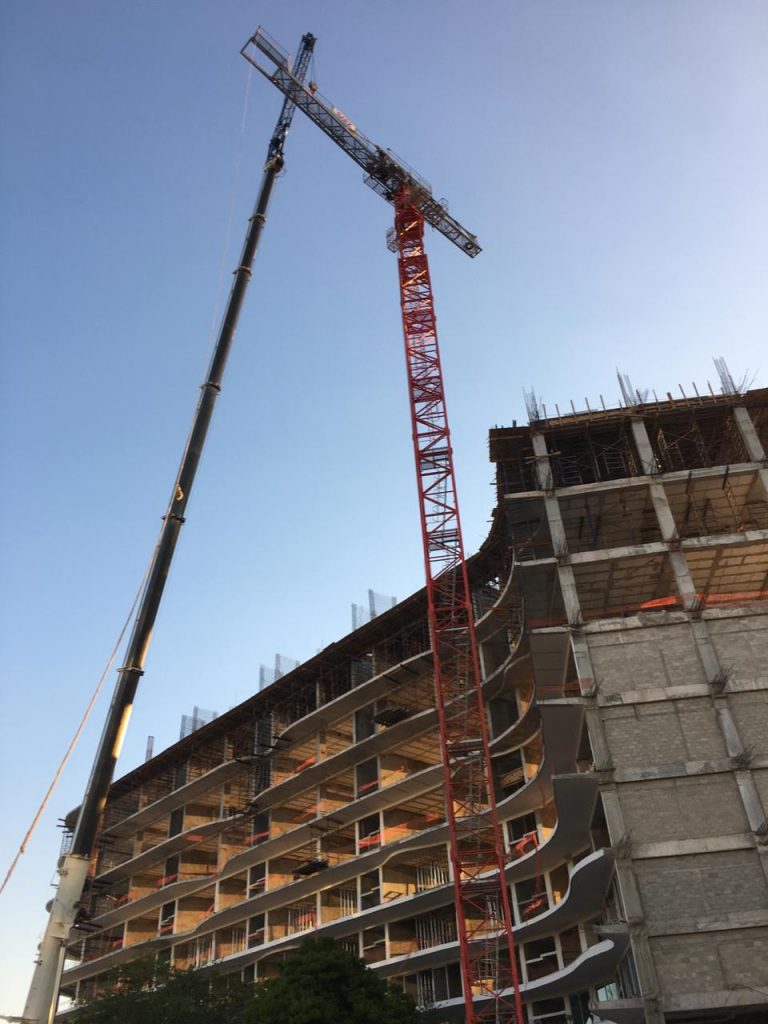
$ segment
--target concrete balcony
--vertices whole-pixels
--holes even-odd
[[[590,1009],[599,1019],[601,1024],[645,1024],[645,1013],[643,1000],[639,998],[595,1002],[590,1005]],[[693,1024],[693,1020],[688,1023]]]
[[[505,820],[526,814],[544,805],[551,797],[553,775],[575,772],[584,709],[579,705],[552,705],[539,707],[544,756],[538,771],[525,785],[498,803],[499,819]]]
[[[380,696],[391,695],[393,689],[412,681],[415,675],[423,675],[432,668],[431,652],[427,650],[390,668],[355,688],[314,710],[289,726],[281,732],[278,739],[294,743],[346,716]],[[103,837],[116,838],[131,835],[179,807],[198,798],[212,788],[222,784],[248,767],[241,761],[233,759],[222,763],[206,773],[128,816],[103,831]]]
[[[539,772],[520,790],[499,804],[500,819],[518,816],[536,808],[553,795],[558,809],[557,825],[548,840],[538,849],[510,863],[506,872],[509,881],[519,881],[556,866],[589,844],[589,826],[597,790],[597,780],[588,773],[573,773],[582,708],[566,705],[554,705],[541,708],[545,755]],[[341,883],[380,866],[398,854],[448,842],[448,827],[441,824],[328,868],[320,875],[295,882],[218,911],[184,935],[189,937],[237,922],[248,916],[305,896],[319,888]],[[374,811],[440,787],[442,770],[439,765],[424,770],[393,785],[349,804],[331,815],[337,825],[352,822]],[[234,856],[218,876],[206,876],[198,882],[173,883],[184,887],[184,896],[205,887],[218,878],[224,879],[238,873],[251,864],[289,852],[309,842],[322,819],[316,819],[255,848]],[[136,917],[139,906],[155,907],[158,894],[151,894],[99,918],[100,925]],[[419,911],[443,905],[452,899],[452,888],[446,885],[440,898],[432,892]],[[95,974],[113,962],[118,953],[105,956],[88,974]],[[84,970],[82,965],[65,975],[68,983]],[[571,770],[569,774],[553,775],[564,768]],[[168,942],[162,938],[156,941],[161,949]]]
[[[478,642],[484,642],[500,630],[507,629],[510,619],[510,613],[516,609],[518,601],[514,586],[516,565],[514,563],[495,603],[476,620],[475,627]]]
[[[568,889],[562,900],[549,910],[526,921],[514,930],[516,943],[527,942],[556,934],[580,922],[595,918],[600,914],[613,876],[615,856],[611,849],[602,849],[592,853],[576,864],[570,876]]]
[[[98,875],[97,882],[105,884],[113,884],[121,880],[135,876],[153,865],[161,862],[172,855],[192,848],[204,840],[215,836],[233,823],[233,817],[215,819],[204,824],[192,826],[177,835],[161,842],[147,850]]]
[[[241,761],[229,760],[221,763],[211,770],[125,818],[103,831],[100,836],[107,838],[116,838],[130,835],[145,828],[150,824],[177,808],[195,800],[215,786],[221,785],[245,769]]]
[[[525,983],[520,986],[521,997],[525,1003],[566,995],[599,985],[614,975],[629,946],[629,936],[625,926],[614,926],[615,930],[583,953],[568,966],[534,981]],[[464,1019],[464,999],[453,999],[435,1004],[434,1008],[439,1014],[441,1020],[458,1022]],[[477,1004],[486,1000],[476,999]],[[418,969],[423,969],[420,963]]]
[[[214,872],[207,874],[197,874],[192,877],[180,879],[158,888],[154,891],[132,901],[126,902],[112,910],[93,917],[90,923],[101,928],[108,928],[127,920],[144,916],[149,912],[169,902],[194,893],[211,885],[217,880],[218,875]]]
[[[403,686],[413,681],[414,677],[426,675],[432,668],[432,657],[430,648],[389,668],[354,688],[315,709],[285,728],[278,736],[277,740],[295,743],[305,739],[321,729],[329,727],[380,697],[391,696]]]
[[[507,879],[512,883],[534,877],[543,871],[551,870],[591,845],[590,826],[598,791],[598,781],[594,775],[586,773],[575,773],[554,777],[552,790],[558,813],[557,821],[553,830],[545,842],[509,863],[506,869]]]

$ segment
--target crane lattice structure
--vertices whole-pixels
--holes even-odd
[[[292,73],[288,55],[260,28],[242,49],[243,56],[365,170],[365,182],[395,207],[395,224],[387,245],[398,254],[400,294],[421,521],[435,681],[463,986],[467,1024],[523,1024],[503,842],[496,806],[469,581],[465,561],[432,288],[424,240],[424,225],[428,222],[471,257],[481,251],[476,238],[451,217],[443,203],[433,198],[431,187],[395,155],[370,141],[345,115],[321,96],[313,82],[307,89]],[[265,70],[254,57],[258,50],[276,66]]]

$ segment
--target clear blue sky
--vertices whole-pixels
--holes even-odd
[[[138,585],[163,513],[209,352],[217,288],[227,289],[281,97],[263,78],[251,78],[245,133],[240,128],[249,75],[238,49],[260,22],[291,51],[308,29],[318,35],[315,74],[322,91],[374,140],[393,149],[428,178],[486,250],[472,262],[436,234],[429,239],[467,545],[473,551],[485,535],[492,502],[487,427],[525,419],[521,388],[533,385],[548,405],[617,400],[615,366],[659,393],[715,378],[710,356],[725,354],[736,377],[750,370],[766,385],[768,245],[768,5],[762,0],[451,0],[327,2],[4,0],[0,7],[2,434],[3,821],[0,867],[4,873],[87,701]],[[394,260],[383,244],[391,210],[361,182],[359,169],[298,113],[224,388],[158,625],[120,769],[141,761],[148,733],[163,747],[177,738],[180,715],[197,704],[222,711],[247,697],[276,651],[302,659],[349,631],[351,601],[364,602],[368,587],[403,598],[422,584],[422,568]],[[79,801],[107,704],[106,695],[0,907],[0,1013],[20,1012],[55,866],[58,818]]]

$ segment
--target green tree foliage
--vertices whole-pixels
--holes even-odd
[[[360,960],[345,951],[331,939],[306,939],[300,948],[278,966],[279,976],[256,985],[245,984],[235,975],[219,976],[208,970],[166,971],[159,973],[153,960],[140,960],[126,965],[114,976],[111,992],[79,1009],[75,1016],[75,1024],[431,1024],[432,1016],[419,1011],[411,998],[382,980]]]
[[[346,952],[331,939],[306,939],[297,952],[279,965],[279,976],[255,987],[253,1002],[247,1011],[247,1024],[426,1024],[428,1018],[417,1010],[412,999],[380,978],[359,959]]]
[[[213,975],[208,971],[158,971],[153,959],[135,961],[122,967],[114,978],[111,992],[79,1009],[75,1017],[76,1024],[245,1024],[246,1007],[253,999],[253,986],[244,984],[237,976],[222,977]]]

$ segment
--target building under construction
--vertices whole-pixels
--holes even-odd
[[[498,813],[503,827],[522,998],[530,1024],[585,1024],[591,1017],[621,1023],[764,1021],[768,1010],[768,498],[768,389],[647,402],[626,393],[623,406],[551,418],[533,405],[529,426],[492,429],[489,454],[496,468],[497,500],[490,536],[469,562]],[[108,988],[116,967],[137,956],[256,979],[268,977],[307,933],[332,937],[449,1022],[464,1018],[426,594],[420,590],[114,783],[97,839],[86,905],[69,950],[62,991],[82,1003]]]

